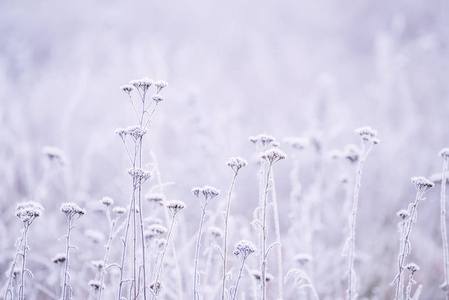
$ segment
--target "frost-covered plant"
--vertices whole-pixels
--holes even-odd
[[[225,299],[225,292],[227,265],[227,248],[228,226],[229,216],[231,205],[232,194],[238,173],[241,168],[247,165],[247,161],[242,158],[238,157],[232,157],[228,160],[227,164],[233,171],[234,173],[228,195],[228,199],[225,213],[224,218],[224,225],[222,257],[223,264],[222,287],[222,292],[221,296],[223,300]]]
[[[66,245],[65,262],[62,289],[62,293],[61,297],[63,300],[67,299],[71,299],[72,293],[72,288],[70,284],[71,277],[69,273],[70,253],[71,248],[77,248],[71,244],[70,239],[71,235],[71,231],[76,227],[75,223],[80,217],[86,213],[86,211],[78,206],[77,204],[73,203],[63,203],[61,206],[61,211],[66,215],[67,219],[67,234],[65,235],[66,241]]]
[[[359,197],[359,193],[361,184],[361,179],[363,166],[368,155],[372,149],[373,145],[378,144],[380,140],[376,139],[377,131],[367,126],[356,129],[358,130],[354,131],[361,137],[362,144],[356,172],[356,176],[353,194],[352,210],[349,219],[349,236],[346,242],[345,253],[348,257],[348,266],[347,270],[348,278],[348,286],[345,299],[350,300],[356,299],[357,295],[355,287],[355,280],[356,278],[354,270],[354,261],[355,237],[356,221]]]
[[[278,245],[278,268],[279,298],[282,298],[282,259],[280,237],[279,218],[277,210],[276,196],[275,191],[272,165],[281,160],[286,158],[286,154],[277,148],[277,144],[271,136],[260,135],[256,137],[250,137],[250,140],[256,145],[256,149],[260,151],[261,165],[259,175],[260,194],[259,197],[259,206],[256,210],[256,218],[253,222],[253,226],[260,228],[259,235],[259,240],[260,250],[259,254],[260,266],[260,275],[261,277],[259,289],[259,295],[262,300],[266,299],[266,288],[267,260],[269,252],[274,246]],[[274,210],[274,218],[276,237],[276,242],[269,246],[267,245],[268,233],[268,210],[271,205]],[[271,191],[272,201],[270,204],[267,197]]]
[[[122,86],[121,89],[129,96],[129,100],[132,106],[138,120],[138,125],[117,129],[116,132],[122,140],[131,163],[132,167],[128,172],[132,177],[132,192],[130,204],[130,209],[126,221],[125,235],[122,239],[123,246],[121,263],[119,267],[120,271],[120,278],[118,294],[118,300],[121,296],[123,283],[127,280],[124,279],[124,272],[128,235],[132,219],[132,275],[132,298],[135,300],[140,292],[140,269],[143,277],[143,296],[146,300],[147,284],[146,276],[145,239],[142,205],[142,184],[151,177],[151,173],[142,168],[142,155],[143,137],[147,131],[146,127],[151,123],[153,115],[157,106],[164,98],[159,94],[162,89],[168,85],[163,81],[154,81],[145,77],[138,80],[133,80],[127,85]],[[137,260],[138,238],[140,232],[140,243],[142,256],[140,266],[137,265]],[[151,86],[156,87],[156,94],[150,97],[146,97]],[[141,100],[134,103],[132,95],[135,90]],[[131,140],[133,151],[129,151],[127,140]],[[140,106],[136,107],[137,103]]]
[[[243,269],[245,265],[245,261],[246,261],[250,254],[254,253],[256,251],[255,246],[251,243],[247,241],[244,240],[239,242],[235,245],[235,249],[234,254],[239,262],[240,263],[239,272],[234,286],[230,288],[230,292],[229,293],[232,298],[232,300],[235,300],[237,295],[238,288],[240,281],[243,277]]]
[[[444,148],[439,153],[443,158],[443,169],[441,185],[440,208],[440,217],[442,240],[443,249],[444,273],[444,281],[441,287],[446,294],[446,300],[449,300],[449,253],[447,236],[446,221],[446,190],[448,171],[449,152],[449,148]]]
[[[395,300],[403,300],[404,298],[403,274],[405,267],[405,260],[407,256],[411,253],[411,248],[410,237],[412,229],[413,223],[417,221],[417,209],[419,204],[425,200],[424,195],[426,191],[434,186],[432,182],[427,179],[423,177],[413,177],[411,180],[415,186],[417,191],[416,194],[415,201],[409,204],[408,208],[406,212],[399,212],[398,215],[404,219],[404,224],[399,227],[403,229],[400,231],[400,242],[401,240],[400,250],[398,258],[398,272],[393,281],[390,285],[396,285]]]
[[[200,221],[197,240],[195,253],[194,268],[193,296],[194,300],[200,300],[198,288],[199,282],[199,274],[198,269],[199,255],[201,243],[202,230],[204,223],[206,213],[206,209],[208,205],[212,199],[219,195],[220,191],[210,186],[205,186],[202,188],[196,187],[192,189],[192,193],[200,200],[200,206],[202,211]],[[203,197],[200,196],[202,193]]]
[[[25,273],[28,273],[32,279],[33,276],[30,270],[26,269],[26,252],[29,248],[27,243],[28,235],[28,231],[30,226],[36,218],[40,216],[44,210],[42,206],[38,203],[33,201],[25,201],[27,202],[22,202],[17,205],[15,214],[23,223],[22,235],[18,244],[16,253],[10,267],[8,278],[8,282],[6,288],[4,299],[7,300],[9,295],[12,300],[14,297],[12,287],[12,283],[19,273],[20,275],[20,283],[18,299],[20,300],[25,299],[24,294],[24,277]],[[19,255],[22,259],[21,262],[20,271],[16,270],[16,265],[18,262]]]
[[[304,271],[300,269],[295,268],[288,271],[285,277],[285,282],[287,283],[290,279],[293,280],[294,284],[300,288],[298,289],[302,289],[309,288],[311,291],[314,299],[319,300],[319,297],[315,289],[315,288],[310,279]]]
[[[416,282],[413,277],[414,277],[414,273],[420,269],[419,266],[414,263],[410,263],[406,265],[405,268],[409,270],[410,274],[409,273],[409,278],[406,290],[406,300],[413,300],[411,299],[417,300],[419,297],[416,291],[414,297],[411,296],[411,294],[412,285],[417,283]],[[419,292],[419,289],[416,290]]]
[[[162,274],[164,258],[167,251],[167,248],[169,244],[170,238],[172,234],[176,214],[181,210],[187,206],[184,202],[177,200],[165,201],[165,206],[171,213],[171,221],[170,226],[168,230],[166,241],[164,245],[159,264],[157,268],[156,277],[154,281],[151,286],[152,291],[156,297],[159,293],[162,286],[160,279]],[[165,233],[166,228],[159,225],[154,225],[153,230],[158,231],[159,235]]]

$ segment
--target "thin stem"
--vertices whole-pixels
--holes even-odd
[[[369,150],[367,152],[365,143],[363,143],[363,147],[358,164],[356,172],[356,179],[354,187],[353,198],[353,203],[352,210],[349,222],[350,231],[349,244],[348,274],[348,279],[347,300],[353,300],[355,297],[355,288],[353,280],[354,272],[353,268],[354,266],[355,239],[356,220],[361,182],[362,171],[365,160]]]
[[[228,197],[227,207],[226,209],[224,221],[224,230],[223,251],[223,265],[222,286],[222,300],[226,299],[225,298],[225,284],[226,280],[227,254],[227,244],[228,226],[228,222],[231,205],[231,200],[236,178],[238,172],[234,172],[234,175],[231,182],[231,186],[229,190]]]
[[[22,235],[18,246],[17,247],[16,254],[15,254],[13,262],[11,263],[10,270],[8,278],[8,282],[7,287],[5,293],[4,299],[6,300],[8,295],[10,294],[11,295],[11,299],[13,299],[13,292],[11,291],[11,287],[12,281],[14,274],[15,266],[17,262],[18,257],[20,253],[21,248],[26,235],[25,230],[22,230]]]
[[[101,300],[103,284],[104,280],[105,270],[107,266],[107,265],[109,254],[110,249],[114,234],[114,231],[117,219],[113,220],[111,220],[109,207],[106,208],[106,213],[109,223],[110,229],[109,234],[108,241],[106,245],[106,250],[105,255],[103,261],[103,266],[101,270],[100,277],[100,285],[99,289],[98,300]]]
[[[158,284],[158,282],[161,276],[162,272],[163,263],[165,254],[167,250],[168,246],[175,220],[175,215],[173,214],[172,220],[167,236],[166,242],[164,246],[164,247],[158,268],[155,284]]]
[[[243,257],[242,263],[240,269],[239,268],[238,279],[237,277],[236,282],[233,295],[232,296],[232,300],[235,300],[237,294],[238,288],[241,278],[243,278],[243,272],[244,264],[246,260],[247,257]]]
[[[276,250],[277,250],[278,277],[278,290],[279,292],[278,297],[279,299],[283,299],[283,284],[282,277],[283,279],[282,256],[282,249],[280,229],[279,214],[278,210],[276,194],[275,189],[275,185],[273,171],[272,169],[271,180],[271,185],[272,183],[271,191],[272,199],[274,206],[273,208],[274,212],[274,223],[275,227],[276,241],[279,245]]]
[[[195,254],[194,271],[194,275],[193,294],[194,292],[193,299],[195,300],[199,300],[199,293],[197,289],[198,281],[199,281],[198,272],[198,267],[199,253],[201,242],[201,238],[202,230],[206,213],[207,199],[205,204],[202,208],[202,214],[201,216],[199,228],[197,241]]]
[[[19,300],[21,300],[25,299],[24,296],[24,278],[26,261],[27,241],[27,237],[28,229],[30,224],[26,222],[24,222],[24,235],[23,246],[21,256],[22,254],[22,259],[21,278],[21,284],[19,288]]]
[[[444,284],[446,287],[446,299],[449,300],[449,290],[446,286],[449,285],[449,259],[448,242],[447,238],[446,219],[446,185],[447,181],[448,161],[447,157],[444,157],[443,169],[443,173],[441,185],[441,195],[440,199],[441,213],[441,218],[440,220],[441,224],[442,242],[443,246],[444,268],[445,281]]]
[[[261,296],[260,294],[262,300],[266,300],[266,277],[267,257],[268,253],[266,249],[267,237],[268,231],[267,233],[267,228],[268,196],[270,182],[270,178],[272,167],[271,163],[268,167],[267,175],[266,175],[262,210],[263,210],[262,227],[262,249],[261,254],[262,252],[261,263],[261,284],[260,288]]]
[[[72,228],[71,221],[72,217],[68,215],[68,226],[66,240],[66,256],[64,272],[64,280],[62,292],[62,299],[65,300],[67,296],[67,289],[70,289],[70,277],[68,273],[69,265],[70,244],[70,235]],[[70,290],[69,299],[71,298],[71,292]]]

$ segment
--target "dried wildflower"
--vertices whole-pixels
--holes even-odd
[[[410,263],[406,265],[405,268],[407,268],[412,274],[415,273],[415,272],[420,270],[420,268],[417,264],[413,263]]]
[[[397,212],[397,216],[401,218],[403,220],[410,216],[410,214],[408,210],[402,209],[401,210]]]
[[[96,280],[91,280],[87,283],[96,291],[98,291],[99,290],[101,285],[100,281]],[[103,284],[102,289],[106,288],[105,287]]]
[[[209,198],[211,199],[219,195],[220,191],[214,188],[215,187],[208,186],[204,186],[201,191],[204,196],[207,200]]]
[[[40,204],[34,201],[27,201],[17,204],[15,213],[17,217],[18,217],[25,223],[31,224],[31,223],[35,218],[40,216],[42,213],[44,209]]]
[[[162,285],[160,281],[156,281],[158,282],[151,283],[149,287],[150,287],[150,288],[153,292],[154,294],[158,295],[160,292],[162,288]]]
[[[117,133],[124,141],[124,139],[128,133],[129,132],[125,129],[120,127],[121,128],[117,128],[115,131],[116,135]]]
[[[141,182],[142,183],[149,179],[151,177],[151,173],[148,171],[141,169],[137,168],[135,169],[129,169],[128,172],[137,182]]]
[[[158,224],[154,224],[148,227],[148,231],[149,231],[157,235],[161,235],[167,232],[167,228],[165,226]]]
[[[220,228],[213,226],[212,226],[208,228],[208,230],[211,234],[213,236],[216,238],[219,238],[223,236],[223,232]]]
[[[165,200],[165,196],[163,194],[153,193],[149,193],[145,195],[145,198],[147,201],[162,204]]]
[[[167,240],[163,238],[161,239],[159,239],[156,241],[157,245],[160,249],[164,249],[165,245],[166,247],[167,241]]]
[[[275,141],[274,137],[270,135],[262,134],[258,134],[260,135],[248,137],[250,138],[248,139],[256,145],[256,146],[259,144],[263,146],[264,147],[269,145],[273,142]]]
[[[86,210],[80,208],[77,204],[69,202],[67,202],[62,204],[60,210],[64,213],[70,218],[76,215],[82,216],[83,215],[86,213]]]
[[[256,251],[256,247],[251,243],[247,241],[244,240],[239,242],[235,245],[236,250],[238,253],[243,255],[243,256],[245,260],[248,256]],[[236,253],[235,251],[234,253]]]
[[[301,265],[305,265],[307,263],[312,261],[312,256],[306,253],[298,253],[298,254],[294,256],[294,260],[300,264]]]
[[[173,215],[174,215],[182,209],[183,209],[187,206],[186,205],[184,202],[177,200],[171,200],[165,202],[165,206],[172,211]]]
[[[104,261],[100,260],[94,260],[96,261],[91,261],[91,264],[96,268],[100,270],[104,267]]]
[[[449,148],[443,148],[439,153],[439,155],[443,157],[444,158],[448,158],[449,156]]]
[[[63,264],[66,260],[66,253],[60,253],[56,254],[52,259],[52,262],[58,264]]]
[[[344,158],[348,159],[351,163],[353,163],[357,162],[361,154],[360,148],[355,145],[351,144],[349,144],[344,148],[343,153]]]
[[[373,138],[375,138],[377,134],[377,131],[368,126],[364,126],[366,127],[361,127],[355,130],[356,134],[360,135],[363,140],[366,141],[373,141]],[[378,140],[374,142],[379,142]]]
[[[416,188],[418,192],[423,193],[434,186],[434,183],[423,177],[412,177],[411,181],[414,183]]]
[[[240,169],[248,164],[246,160],[240,157],[232,157],[228,159],[227,165],[232,168],[235,173],[237,173]]]
[[[129,85],[124,85],[120,87],[120,89],[128,94],[130,94],[134,88],[133,85],[127,84]]]
[[[283,140],[288,146],[289,146],[296,150],[302,150],[308,146],[310,142],[309,139],[305,138],[293,137],[288,137]]]
[[[168,83],[164,81],[160,80],[155,82],[155,86],[157,87],[157,91],[158,93],[164,88],[169,85],[168,84]]]
[[[110,197],[105,196],[105,198],[104,196],[101,200],[101,203],[106,206],[109,206],[113,204],[114,202],[114,200]]]
[[[113,212],[117,214],[118,215],[120,215],[126,212],[126,209],[123,207],[117,206],[113,208]]]
[[[146,77],[143,78],[138,80],[134,80],[130,81],[130,85],[134,86],[135,88],[139,88],[146,92],[151,85],[154,84],[154,81]]]
[[[193,187],[195,188],[192,188],[191,192],[197,197],[199,196],[199,194],[202,190],[202,189],[198,187]]]
[[[59,163],[64,164],[65,162],[65,157],[63,151],[57,148],[49,146],[47,146],[42,149],[42,153],[47,156],[50,160],[55,161],[59,161]]]
[[[286,158],[287,157],[285,153],[278,149],[274,148],[275,149],[271,149],[267,150],[261,154],[261,158],[271,165],[274,163]]]
[[[139,127],[141,126],[133,125],[135,126],[130,126],[126,128],[127,134],[131,135],[132,136],[134,140],[138,140],[140,138],[147,132],[146,129]]]
[[[164,100],[164,97],[160,96],[162,95],[156,94],[152,96],[152,99],[156,102],[160,102]]]

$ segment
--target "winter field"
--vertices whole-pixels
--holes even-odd
[[[0,6],[0,299],[173,299],[214,300],[311,299],[434,300],[449,299],[449,260],[446,210],[449,155],[449,3],[441,0],[353,1],[182,1],[81,1],[71,4],[49,0],[23,2],[3,0]]]

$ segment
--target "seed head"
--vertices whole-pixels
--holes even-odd
[[[101,285],[100,281],[96,280],[91,280],[87,283],[96,291],[98,291],[99,290]],[[102,286],[102,289],[104,289],[104,286]]]
[[[403,220],[405,220],[408,216],[409,218],[410,214],[408,210],[402,209],[401,210],[397,212],[397,216],[401,218]]]
[[[104,267],[104,261],[100,260],[94,260],[96,261],[91,261],[91,264],[96,268],[100,270]]]
[[[267,163],[271,165],[287,157],[285,153],[280,150],[276,148],[272,148],[272,149],[267,150],[261,154],[261,158],[265,160]]]
[[[250,271],[252,276],[254,276],[256,280],[260,281],[262,277],[260,272],[261,271],[257,270],[254,269]],[[273,279],[273,275],[270,275],[272,274],[266,272],[265,277],[265,281],[268,282]]]
[[[124,141],[124,139],[128,133],[129,132],[125,129],[120,127],[121,128],[117,128],[115,131],[116,135],[117,133]]]
[[[420,268],[417,264],[413,263],[410,263],[405,266],[412,274],[415,273],[415,272],[420,270]]]
[[[312,256],[306,253],[299,253],[294,256],[294,260],[300,264],[301,265],[305,265],[307,263],[312,261]]]
[[[134,88],[133,85],[127,84],[129,85],[124,85],[120,87],[120,89],[128,94],[130,94]]]
[[[52,258],[52,262],[58,264],[63,264],[66,260],[66,254],[64,253],[59,253],[57,254]]]
[[[165,202],[165,206],[171,211],[172,211],[173,215],[176,215],[180,210],[185,208],[186,206],[187,205],[183,202],[178,200],[171,200]]]
[[[64,163],[65,165],[65,156],[62,150],[59,149],[54,147],[48,146],[47,146],[42,149],[42,153],[50,159],[50,161],[56,161],[63,165]]]
[[[146,92],[151,85],[155,82],[147,77],[145,77],[143,78],[138,80],[134,80],[130,81],[130,85],[134,86],[135,88],[139,88],[145,92]]]
[[[160,80],[155,82],[155,86],[157,87],[157,91],[158,93],[164,88],[169,85],[168,84],[168,83],[164,81]]]
[[[238,242],[235,246],[236,250],[234,253],[238,252],[238,253],[243,255],[243,256],[245,260],[248,256],[256,251],[256,247],[251,243],[245,240]]]
[[[208,198],[211,199],[219,195],[220,191],[214,188],[214,187],[209,186],[205,186],[202,188],[202,192],[205,198],[208,199]]]
[[[126,212],[126,209],[123,207],[117,206],[113,208],[113,212],[117,214],[118,215],[120,215]]]
[[[153,193],[149,193],[145,195],[145,199],[150,202],[155,203],[157,203],[162,204],[165,200],[165,196],[163,194]]]
[[[449,156],[449,148],[443,148],[439,153],[439,155],[443,157],[444,158],[448,158]]]
[[[25,223],[31,224],[31,223],[35,218],[40,216],[42,213],[44,209],[40,204],[34,201],[27,201],[17,204],[15,213],[17,217],[18,217]]]
[[[264,147],[265,147],[273,143],[275,140],[273,136],[264,134],[260,134],[256,136],[251,136],[250,135],[249,140],[257,146],[260,145]]]
[[[232,157],[228,159],[227,165],[232,168],[235,173],[237,173],[239,170],[240,169],[248,164],[246,160],[240,157]]]
[[[152,96],[152,99],[156,102],[158,103],[159,102],[163,101],[164,99],[161,95],[157,94],[156,94]]]
[[[377,131],[368,126],[364,126],[366,127],[361,127],[355,130],[356,134],[360,135],[363,141],[374,141],[372,142],[377,143],[380,141],[378,140],[373,140],[376,136],[377,135]]]
[[[101,201],[102,204],[108,207],[109,206],[113,204],[114,202],[114,200],[110,197],[105,196],[105,197],[102,198]]]
[[[152,174],[148,171],[141,169],[138,168],[134,169],[129,169],[128,172],[136,181],[142,183],[149,179],[150,178]]]
[[[162,225],[158,224],[153,224],[148,227],[148,231],[155,234],[156,235],[161,235],[167,232],[167,228]]]
[[[213,226],[212,226],[208,228],[208,230],[215,238],[219,238],[223,236],[223,232],[220,228]]]
[[[61,211],[67,215],[67,217],[71,218],[72,217],[75,215],[83,216],[86,212],[86,210],[79,207],[77,204],[69,202],[68,202],[61,204]]]
[[[143,135],[147,132],[146,129],[139,127],[141,126],[133,125],[135,126],[130,126],[126,128],[127,134],[128,134],[132,136],[134,140],[138,140],[139,138],[143,137]]]
[[[419,193],[423,193],[434,186],[434,183],[423,177],[412,177],[411,181],[414,183],[416,188]]]

